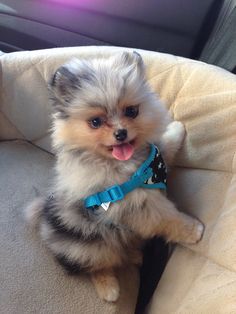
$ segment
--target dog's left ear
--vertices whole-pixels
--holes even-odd
[[[140,54],[135,51],[131,52],[127,51],[125,51],[116,56],[115,63],[119,68],[120,65],[126,67],[128,71],[127,74],[130,74],[136,72],[139,76],[144,77],[145,73],[145,68],[143,60]]]

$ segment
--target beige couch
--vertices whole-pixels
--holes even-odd
[[[192,313],[236,313],[236,178],[235,174],[236,166],[235,150],[236,146],[236,80],[235,76],[221,69],[191,60],[153,52],[140,51],[147,66],[147,77],[154,90],[171,110],[175,119],[182,121],[186,125],[187,135],[183,148],[176,162],[176,166],[170,177],[169,189],[170,195],[182,210],[199,217],[206,225],[204,237],[198,245],[176,247],[171,257],[147,310],[147,314]],[[36,195],[45,191],[49,182],[50,174],[54,161],[51,151],[48,130],[51,109],[49,104],[46,83],[58,66],[73,56],[90,58],[101,55],[105,57],[121,48],[93,47],[82,47],[7,54],[0,57],[1,71],[0,132],[0,218],[0,306],[0,312],[4,314],[43,314],[108,313],[133,314],[139,285],[137,269],[131,268],[120,272],[121,288],[122,293],[118,304],[108,304],[98,299],[88,278],[84,276],[74,277],[67,277],[56,264],[35,233],[26,228],[22,215],[22,210],[26,203]]]

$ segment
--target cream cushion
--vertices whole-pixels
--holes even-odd
[[[150,314],[177,313],[236,313],[236,178],[235,174],[236,120],[236,80],[235,76],[219,68],[195,61],[164,54],[139,50],[147,66],[147,77],[153,89],[170,110],[174,118],[183,122],[186,128],[187,134],[183,147],[179,154],[169,180],[169,193],[180,209],[199,218],[206,226],[204,237],[199,244],[188,246],[176,246],[147,310]],[[25,203],[30,197],[35,185],[38,191],[43,191],[49,175],[38,178],[34,171],[41,174],[52,167],[53,157],[38,148],[51,151],[48,129],[50,122],[50,107],[48,100],[47,83],[56,69],[63,63],[73,57],[85,58],[106,57],[122,49],[111,47],[78,47],[6,54],[0,57],[1,69],[0,137],[5,140],[22,139],[17,143],[10,141],[0,144],[3,153],[0,160],[2,186],[7,182],[7,188],[0,190],[5,201],[0,206],[0,211],[5,229],[4,237],[0,246],[0,255],[3,260],[2,274],[4,278],[0,302],[3,313],[15,313],[15,307],[23,304],[22,313],[84,313],[87,307],[87,313],[133,313],[138,286],[137,271],[123,273],[123,296],[117,305],[107,305],[98,300],[86,278],[78,279],[66,278],[57,267],[39,241],[25,234],[21,212]],[[22,193],[22,180],[29,185]],[[17,190],[17,207],[13,200]],[[29,172],[36,167],[42,169]],[[13,242],[13,234],[18,241]],[[78,310],[83,303],[83,310]],[[31,263],[26,259],[29,255]],[[42,287],[37,291],[38,286]]]

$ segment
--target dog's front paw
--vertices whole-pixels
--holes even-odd
[[[194,224],[191,232],[188,236],[184,241],[184,243],[189,244],[194,244],[198,243],[201,239],[203,235],[204,231],[204,225],[200,222],[197,219]]]
[[[173,121],[167,126],[166,130],[163,135],[160,143],[163,156],[165,160],[168,165],[171,165],[174,159],[176,154],[180,148],[184,140],[186,131],[184,126],[181,122],[177,121]]]
[[[179,121],[173,121],[168,125],[165,136],[172,140],[172,142],[178,143],[178,145],[181,145],[185,137],[186,132],[183,123]]]

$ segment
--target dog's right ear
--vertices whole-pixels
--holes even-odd
[[[79,73],[81,72],[80,70],[81,66],[80,62],[76,60],[72,60],[58,68],[54,75],[49,83],[49,88],[53,94],[56,99],[60,102],[65,104],[66,105],[72,100],[73,96],[75,93],[75,91],[81,87],[80,77]]]
[[[53,101],[53,106],[56,111],[60,113],[62,117],[68,117],[68,111],[67,109],[70,105],[72,101],[76,96],[77,92],[84,86],[82,85],[91,82],[94,78],[94,74],[91,66],[89,62],[85,60],[80,60],[75,58],[58,68],[49,83],[49,89],[51,93],[51,97]]]

